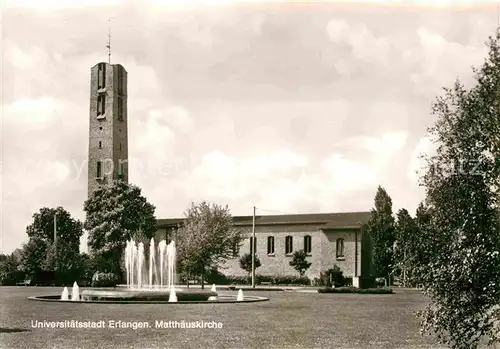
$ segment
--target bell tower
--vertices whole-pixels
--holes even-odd
[[[113,64],[101,62],[91,68],[90,93],[89,147],[88,160],[88,197],[90,198],[93,193],[102,186],[106,185],[119,178],[128,182],[128,139],[127,116],[127,71],[119,64]]]

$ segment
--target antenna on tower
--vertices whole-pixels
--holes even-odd
[[[110,25],[111,18],[109,18],[108,21],[108,42],[106,46],[108,50],[108,62],[110,65],[111,61],[111,23]]]

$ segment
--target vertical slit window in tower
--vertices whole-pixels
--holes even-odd
[[[119,97],[117,102],[118,104],[118,119],[119,121],[123,121],[123,99],[120,97]]]
[[[101,161],[97,161],[96,178],[100,179],[101,177],[102,179],[102,163]]]
[[[101,102],[101,95],[98,95],[97,102],[97,115],[101,115],[102,114],[101,105],[102,107]]]
[[[99,94],[98,99],[97,115],[104,115],[105,113],[105,94]]]
[[[99,148],[102,149],[102,141],[99,141]]]
[[[105,87],[105,65],[104,63],[100,63],[98,66],[98,89],[101,89]]]
[[[118,69],[118,92],[119,94],[123,94],[123,72],[121,68],[119,66]]]

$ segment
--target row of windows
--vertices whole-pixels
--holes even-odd
[[[102,179],[103,177],[103,162],[101,161],[97,161],[96,172],[96,178],[98,179]],[[120,178],[124,176],[124,168],[123,163],[119,161],[117,171],[117,176]]]
[[[99,63],[98,68],[98,90],[104,89],[106,86],[106,64],[104,63]],[[123,95],[123,88],[124,84],[123,81],[124,73],[123,69],[118,69],[117,72],[117,87],[118,93],[119,95]]]
[[[345,244],[344,239],[340,238],[336,240],[336,258],[345,258]],[[267,254],[272,256],[275,252],[275,238],[272,236],[267,236]],[[285,236],[285,254],[293,254],[293,236]],[[307,255],[312,253],[312,237],[308,235],[304,237],[304,251]],[[257,251],[257,238],[254,240],[252,236],[250,239],[250,254],[252,254],[254,249]]]
[[[98,91],[105,88],[106,66],[104,63],[100,63],[98,67],[98,88],[97,111],[97,116],[100,118],[104,117],[106,110],[106,95],[105,91]],[[119,121],[123,121],[123,114],[124,104],[122,96],[123,96],[123,72],[122,68],[117,70],[118,86],[118,100],[117,115]]]

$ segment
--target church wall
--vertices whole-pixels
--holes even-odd
[[[351,277],[355,276],[356,270],[356,258],[358,259],[357,272],[359,276],[361,269],[361,238],[359,232],[357,238],[357,252],[356,249],[356,233],[353,231],[327,231],[322,234],[322,260],[321,270],[327,270],[336,265],[341,269],[346,277]],[[344,239],[344,259],[337,259],[336,257],[337,239]]]
[[[309,235],[312,237],[312,248],[311,255],[307,258],[312,264],[310,268],[306,271],[305,276],[312,278],[319,277],[321,271],[324,271],[330,268],[335,264],[339,266],[343,271],[345,276],[350,277],[354,276],[355,268],[355,234],[353,231],[345,232],[331,232],[325,233],[321,230],[311,231],[289,231],[294,230],[293,226],[288,226],[288,232],[265,231],[266,229],[256,229],[257,249],[257,255],[261,262],[261,266],[256,270],[256,274],[261,275],[298,275],[297,271],[288,264],[294,258],[285,254],[285,238],[288,234],[293,237],[293,251],[304,249],[304,236]],[[227,275],[244,276],[248,274],[239,267],[239,257],[230,260],[224,265],[219,268],[219,271]],[[336,238],[345,238],[345,260],[336,260]],[[247,233],[247,238],[240,247],[239,256],[250,253],[250,241],[251,233]],[[273,236],[275,240],[275,256],[267,256],[267,240],[268,236]],[[361,267],[361,242],[358,240],[358,274],[360,273]]]
[[[307,270],[305,276],[312,277],[320,272],[320,231],[286,232],[273,232],[263,230],[256,233],[257,244],[256,255],[261,262],[261,266],[256,269],[256,274],[263,275],[290,275],[299,276],[297,271],[288,264],[292,259],[292,255],[285,255],[285,236],[292,236],[293,240],[293,251],[297,251],[304,248],[304,236],[311,235],[312,254],[307,259],[312,263],[311,267]],[[239,266],[239,257],[228,261],[225,265],[220,267],[219,271],[227,275],[239,275],[243,276],[248,274]],[[251,233],[247,233],[248,238],[244,240],[240,247],[239,256],[250,253],[250,241]],[[268,236],[274,236],[274,255],[267,255],[267,242]]]
[[[289,235],[293,237],[293,251],[304,249],[304,236],[310,235],[312,239],[312,251],[308,259],[312,264],[304,275],[312,279],[319,277],[321,271],[325,271],[337,264],[346,277],[354,277],[356,272],[355,257],[357,252],[357,275],[362,276],[362,265],[366,266],[369,254],[366,250],[368,246],[362,243],[362,234],[358,230],[357,239],[357,251],[355,246],[356,236],[355,231],[324,231],[319,229],[317,225],[305,224],[303,225],[278,225],[256,226],[257,251],[256,255],[261,260],[261,266],[255,270],[257,275],[289,275],[298,276],[298,272],[288,264],[294,257],[285,254],[285,237]],[[229,260],[223,265],[219,266],[219,271],[225,275],[238,276],[246,276],[247,274],[239,265],[239,258],[245,254],[250,253],[250,238],[252,234],[251,226],[239,226],[247,238],[241,244],[237,257]],[[336,242],[338,238],[343,238],[345,242],[345,260],[336,260]],[[156,233],[155,238],[157,242],[169,236],[170,228],[159,228]],[[267,255],[267,236],[274,236],[274,255]]]

